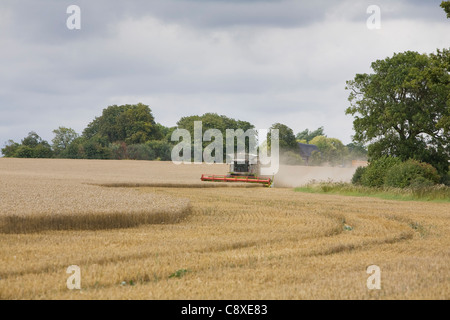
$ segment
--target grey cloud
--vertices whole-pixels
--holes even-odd
[[[184,24],[196,27],[227,27],[249,25],[287,27],[307,25],[315,21],[323,19],[327,10],[335,5],[328,1],[298,1],[294,0],[272,1],[228,1],[210,0],[206,1],[180,0],[161,0],[157,1],[137,0],[124,1],[88,0],[64,0],[60,1],[48,0],[37,1],[31,0],[3,0],[0,6],[3,10],[10,10],[13,15],[13,24],[9,30],[14,36],[23,41],[45,42],[50,44],[54,44],[92,35],[108,36],[110,28],[125,18],[130,17],[137,19],[146,16],[151,16],[166,22],[178,24]],[[67,17],[66,8],[73,4],[80,6],[82,14],[82,29],[78,33],[69,32],[65,26]]]
[[[95,35],[104,37],[111,36],[111,27],[127,17],[137,19],[147,16],[152,16],[165,22],[192,26],[198,28],[223,28],[247,26],[254,26],[283,28],[307,26],[312,23],[324,21],[328,14],[339,14],[343,19],[364,21],[367,17],[364,11],[369,5],[376,4],[380,6],[386,19],[409,18],[432,20],[444,18],[442,10],[439,6],[441,0],[422,1],[418,0],[380,0],[375,3],[371,0],[353,1],[340,0],[336,1],[322,0],[311,1],[283,0],[274,1],[264,0],[235,0],[231,1],[217,0],[132,0],[128,1],[84,0],[63,0],[59,1],[47,0],[36,1],[32,0],[3,0],[0,5],[0,9],[12,11],[13,17],[13,24],[9,30],[18,40],[40,42],[52,44],[84,38]],[[70,32],[65,26],[67,17],[66,8],[72,4],[80,5],[82,12],[82,28],[78,33]],[[395,10],[389,10],[393,6]]]
[[[342,1],[328,11],[329,14],[336,15],[348,21],[355,21],[364,23],[372,12],[367,14],[367,8],[372,5],[376,5],[380,8],[382,21],[406,20],[425,21],[429,22],[436,21],[443,21],[445,15],[440,7],[441,0],[386,0],[379,0],[375,1],[371,0],[361,0],[357,1],[352,0]]]

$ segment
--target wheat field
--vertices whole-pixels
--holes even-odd
[[[225,174],[226,165],[177,165],[167,162],[74,160],[0,159],[0,299],[450,299],[450,207],[448,203],[394,201],[371,198],[299,193],[290,188],[248,187],[236,184],[204,183],[199,180],[202,173]],[[81,269],[81,290],[68,290],[66,268],[75,264]],[[379,266],[381,274],[381,290],[368,290],[366,268],[371,265]]]

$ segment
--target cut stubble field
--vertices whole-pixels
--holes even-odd
[[[450,207],[448,203],[392,201],[372,198],[316,194],[296,192],[291,187],[267,188],[235,184],[200,182],[201,173],[224,174],[227,169],[225,165],[175,165],[169,162],[72,160],[0,159],[0,299],[450,299]],[[66,268],[75,264],[81,269],[81,290],[68,290]],[[381,269],[381,290],[367,289],[367,268],[375,264]],[[316,170],[303,167],[279,170],[293,181],[296,174]],[[343,170],[339,175],[348,176]],[[304,177],[298,176],[299,184]]]

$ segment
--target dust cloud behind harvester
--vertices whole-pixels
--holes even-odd
[[[313,180],[317,182],[322,181],[345,182],[351,182],[352,177],[357,167],[344,168],[340,167],[330,167],[308,166],[296,166],[280,165],[279,171],[274,178],[274,187],[298,187],[307,184]]]

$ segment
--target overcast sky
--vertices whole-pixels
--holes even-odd
[[[0,147],[9,139],[19,142],[32,130],[50,142],[53,137],[52,131],[60,126],[73,128],[79,133],[109,105],[143,103],[150,106],[156,121],[166,126],[174,126],[181,117],[212,112],[251,122],[258,129],[265,129],[277,122],[286,124],[297,133],[307,128],[311,130],[324,125],[326,135],[340,139],[346,144],[351,142],[353,117],[344,114],[349,104],[345,83],[359,73],[371,72],[370,62],[409,50],[428,53],[450,46],[450,21],[439,6],[441,0],[391,0],[387,1],[343,0],[337,1],[263,0],[148,0],[109,1],[103,0],[0,0]],[[81,30],[69,30],[66,25],[68,5],[77,4],[81,10]],[[371,30],[367,26],[369,5],[377,5],[381,10],[381,29]]]

